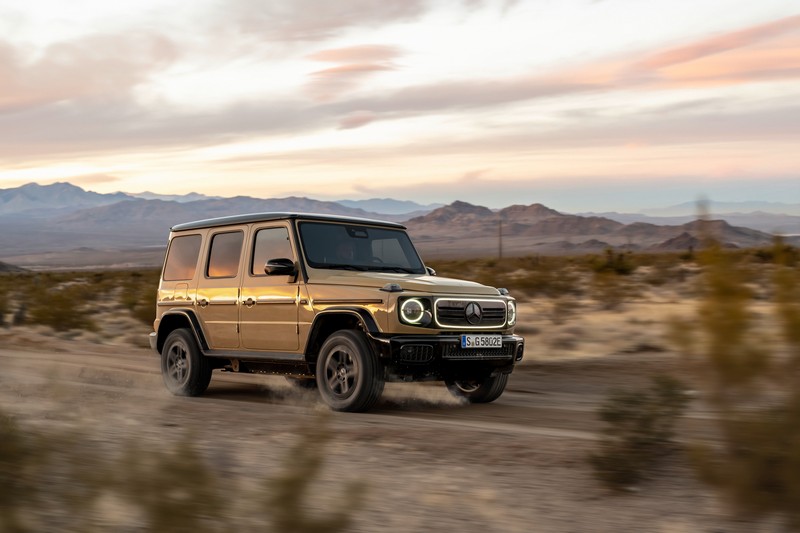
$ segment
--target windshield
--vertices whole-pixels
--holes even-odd
[[[300,222],[299,231],[306,260],[310,267],[315,268],[424,274],[426,271],[408,236],[404,231],[389,228],[317,222]]]

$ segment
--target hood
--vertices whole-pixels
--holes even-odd
[[[309,284],[326,284],[381,288],[390,283],[397,283],[406,291],[420,292],[434,294],[461,294],[493,296],[499,296],[497,289],[474,282],[436,276],[379,272],[358,272],[309,269]]]

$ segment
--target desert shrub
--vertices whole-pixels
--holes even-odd
[[[708,399],[722,415],[719,420],[721,444],[713,449],[698,444],[694,448],[695,466],[701,478],[719,489],[728,499],[734,509],[756,516],[778,514],[784,516],[788,528],[800,530],[800,271],[779,240],[771,256],[775,268],[764,271],[763,282],[770,284],[774,300],[775,318],[781,326],[779,337],[769,339],[758,329],[750,310],[752,302],[751,277],[742,253],[731,253],[713,245],[700,256],[705,270],[703,276],[703,300],[694,321],[696,327],[687,341],[676,343],[689,355],[695,354],[697,366],[702,370],[702,381],[708,388]]]
[[[133,317],[147,325],[152,325],[155,318],[156,308],[157,290],[160,273],[157,271],[143,271],[145,272],[134,271],[129,273],[120,281],[121,287],[120,302],[130,312]]]
[[[31,475],[39,466],[36,460],[39,444],[30,436],[21,431],[15,422],[7,415],[0,413],[0,531],[21,532],[30,530],[25,527],[21,511],[28,503],[37,497],[37,485],[31,481]]]
[[[626,277],[623,277],[608,271],[593,273],[591,278],[590,287],[592,297],[599,305],[602,310],[617,310],[621,308],[625,302],[636,296],[638,292],[634,281]]]
[[[23,533],[39,531],[104,531],[109,530],[183,532],[236,531],[252,530],[251,520],[273,524],[271,531],[312,533],[341,531],[348,527],[361,502],[361,485],[355,481],[339,489],[337,496],[347,502],[326,516],[309,514],[309,493],[319,478],[332,436],[324,420],[316,419],[300,429],[297,440],[281,463],[286,466],[281,474],[263,482],[258,491],[236,484],[235,480],[223,478],[188,437],[172,444],[147,445],[133,440],[124,443],[121,453],[105,452],[83,434],[50,429],[46,432],[21,426],[0,411],[0,531]],[[230,509],[248,509],[247,516],[240,516]]]
[[[91,299],[97,296],[94,290],[89,290],[86,284],[78,282],[66,283],[57,283],[59,279],[45,278],[38,283],[34,283],[29,290],[28,299],[31,303],[28,312],[27,322],[49,326],[58,331],[76,330],[77,329],[96,330],[96,326],[92,318],[92,311],[88,305]]]
[[[629,275],[636,270],[636,266],[633,262],[631,252],[616,253],[610,248],[605,250],[605,258],[593,260],[591,267],[595,273],[612,273],[618,275]]]
[[[575,299],[570,297],[556,297],[551,300],[549,308],[546,309],[546,313],[551,322],[556,325],[560,325],[566,322],[577,313],[581,306],[579,302]]]
[[[637,484],[653,472],[662,458],[677,448],[673,440],[675,420],[683,413],[688,402],[688,398],[681,383],[673,378],[666,376],[653,377],[653,382],[649,390],[632,392],[628,391],[614,392],[598,411],[599,418],[607,424],[599,452],[590,456],[589,460],[598,479],[611,488],[619,490]]]
[[[363,485],[356,480],[345,480],[349,483],[340,489],[337,497],[347,504],[338,506],[326,516],[314,516],[309,514],[307,507],[308,494],[314,480],[319,477],[332,435],[327,425],[325,415],[319,415],[313,424],[301,428],[298,439],[288,454],[283,473],[266,482],[267,507],[272,510],[271,519],[274,530],[284,533],[334,533],[346,530],[352,521],[353,514],[362,505]]]
[[[179,532],[199,532],[224,530],[218,522],[226,502],[216,474],[198,452],[190,439],[187,438],[176,446],[164,449],[146,450],[136,443],[130,444],[117,470],[115,488],[126,500],[141,510],[150,531]]]
[[[513,297],[522,300],[531,297],[540,296],[555,298],[571,295],[579,295],[582,290],[579,270],[574,263],[573,258],[558,257],[525,256],[523,257],[505,258],[501,261],[490,259],[482,259],[434,262],[432,265],[440,276],[465,279],[491,286],[508,288]]]

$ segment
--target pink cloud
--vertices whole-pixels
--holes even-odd
[[[307,85],[308,92],[315,100],[325,102],[330,101],[355,89],[370,76],[377,72],[394,70],[398,68],[390,61],[402,53],[397,47],[380,45],[362,45],[343,48],[323,50],[307,56],[311,60],[338,63],[341,65],[316,71],[309,74],[311,79]]]
[[[377,119],[378,115],[370,111],[356,111],[347,115],[340,120],[339,129],[352,129],[360,127],[370,123]]]
[[[685,46],[678,47],[652,54],[636,63],[636,67],[648,70],[659,69],[681,63],[685,63],[713,55],[752,46],[761,42],[773,39],[783,34],[800,31],[800,14],[771,22],[697,41]]]
[[[316,52],[307,56],[307,58],[316,61],[340,63],[352,63],[388,61],[400,56],[403,52],[397,47],[385,45],[359,45],[355,46],[324,50]]]

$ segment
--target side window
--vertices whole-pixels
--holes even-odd
[[[187,235],[173,238],[170,244],[163,275],[163,279],[167,281],[191,280],[194,276],[201,244],[201,235]]]
[[[250,273],[255,276],[266,275],[264,271],[264,267],[267,261],[271,259],[282,258],[294,259],[294,255],[290,244],[288,230],[284,227],[277,227],[257,230],[251,264],[250,265]]]
[[[210,250],[206,275],[211,278],[221,278],[236,277],[238,271],[243,239],[243,232],[238,231],[234,232],[220,233],[213,236]]]

